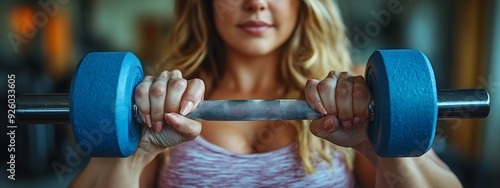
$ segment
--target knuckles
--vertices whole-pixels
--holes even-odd
[[[159,76],[160,77],[164,77],[162,78],[168,77],[169,71],[165,70],[166,71],[162,71]]]
[[[336,96],[343,98],[348,97],[349,93],[349,89],[350,87],[348,82],[339,81],[337,84],[335,92]]]
[[[310,87],[317,83],[319,81],[314,79],[309,79],[308,81],[307,79],[306,86],[306,87]]]
[[[318,83],[317,87],[319,92],[328,92],[333,90],[334,88],[335,90],[336,84],[325,79],[325,80],[322,81]]]
[[[149,88],[148,88],[143,84],[139,84],[135,89],[135,97],[138,98],[143,98],[148,96],[149,94]]]
[[[198,78],[193,78],[195,79],[191,79],[190,82],[189,80],[190,84],[198,86],[201,86],[204,90],[205,86],[204,81]]]
[[[176,69],[173,70],[169,73],[173,74],[182,75],[182,72],[180,70]]]
[[[370,99],[371,97],[371,95],[368,87],[365,82],[363,77],[361,76],[356,76],[358,77],[354,77],[353,79],[355,83],[353,88],[353,92],[352,96],[354,98],[352,99],[365,101]]]
[[[198,78],[194,78],[188,82],[189,87],[199,88],[198,89],[197,94],[190,94],[189,93],[188,98],[193,99],[195,99],[196,96],[201,94],[201,98],[203,99],[203,97],[205,90],[205,86],[204,81]],[[200,93],[198,93],[198,92],[202,92]]]
[[[158,97],[162,97],[166,95],[166,88],[161,86],[158,85],[160,84],[152,84],[154,85],[150,88],[150,92],[149,90],[151,96]]]
[[[175,89],[176,90],[180,90],[186,88],[187,84],[187,81],[185,79],[179,78],[173,78],[169,80],[169,88]]]
[[[333,70],[329,71],[329,72],[327,76],[328,77],[332,78],[332,77],[336,76],[336,71]]]
[[[149,75],[144,77],[144,81],[150,80],[154,80],[156,78],[150,75]]]
[[[359,89],[355,89],[352,94],[353,100],[359,100],[363,101],[369,98],[369,94],[367,94],[367,92],[363,90]]]

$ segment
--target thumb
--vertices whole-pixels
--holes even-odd
[[[167,125],[163,126],[161,131],[158,133],[149,128],[144,128],[142,141],[143,140],[141,147],[148,151],[153,151],[171,147],[175,146],[183,142],[193,140],[200,134],[201,130],[201,123],[187,118],[179,114],[169,113],[164,116]],[[158,146],[161,148],[152,147],[150,146]]]
[[[340,128],[339,120],[335,117],[332,115],[328,115],[319,119],[313,120],[310,125],[310,130],[312,134],[318,137],[329,140],[330,134],[336,131]]]
[[[198,137],[201,132],[202,126],[200,122],[198,121],[193,120],[179,114],[175,113],[168,113],[163,117],[165,117],[165,121],[170,125],[183,137],[183,141],[191,141]]]
[[[310,129],[311,133],[318,137],[319,137],[339,146],[346,147],[351,147],[358,151],[365,150],[365,148],[370,148],[371,144],[368,137],[367,132],[367,127],[353,129],[351,130],[341,125],[337,117],[332,115],[328,115],[324,117],[313,121],[310,125]]]

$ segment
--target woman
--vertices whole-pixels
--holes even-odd
[[[168,37],[167,46],[159,63],[148,71],[152,76],[146,76],[143,82],[136,87],[135,100],[145,125],[138,149],[132,156],[124,159],[105,159],[93,158],[82,173],[72,181],[72,186],[107,186],[126,187],[142,185],[146,187],[157,185],[161,187],[180,186],[248,186],[252,187],[273,186],[283,186],[302,187],[307,186],[374,187],[457,187],[461,186],[456,177],[440,159],[431,151],[419,158],[379,158],[371,147],[367,134],[368,118],[368,107],[371,97],[363,77],[346,73],[351,67],[345,30],[335,3],[328,0],[301,1],[297,0],[188,0],[176,2],[174,26]],[[313,121],[200,122],[185,118],[204,99],[274,99],[279,98],[306,99],[311,107],[326,116]]]

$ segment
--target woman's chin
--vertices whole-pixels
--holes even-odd
[[[238,50],[243,56],[252,57],[265,56],[270,55],[278,50],[275,48],[270,48],[268,44],[267,46],[245,46],[245,48],[241,48]]]

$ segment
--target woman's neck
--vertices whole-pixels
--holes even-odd
[[[227,62],[227,68],[218,87],[237,92],[246,93],[259,93],[271,90],[275,91],[281,87],[282,83],[279,78],[279,50],[263,56],[247,56],[232,50],[228,49]]]

